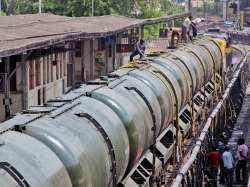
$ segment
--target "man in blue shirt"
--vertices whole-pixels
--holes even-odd
[[[234,166],[234,159],[232,153],[231,154],[230,149],[227,145],[225,148],[225,151],[222,156],[224,168],[225,174],[226,187],[233,187],[233,182]]]
[[[133,52],[130,56],[130,62],[132,62],[134,57],[138,55],[140,55],[140,57],[141,59],[144,55],[146,47],[145,46],[145,41],[142,39],[140,39],[140,41],[136,43],[136,44],[135,48]]]

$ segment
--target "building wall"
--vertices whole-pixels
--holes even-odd
[[[51,54],[45,56],[38,59],[28,61],[28,74],[29,80],[27,84],[29,89],[28,94],[28,107],[36,105],[40,105],[50,100],[62,95],[69,89],[67,86],[67,65],[69,61],[67,54],[62,52],[61,53]]]
[[[11,96],[12,104],[10,108],[11,108],[11,113],[14,114],[18,113],[18,112],[22,111],[22,93],[20,92],[16,92],[9,95]],[[2,101],[3,101],[4,97],[4,94],[0,94],[0,122],[1,122],[5,120],[5,108]]]
[[[13,103],[11,106],[11,115],[21,111],[31,106],[41,105],[46,102],[64,94],[66,92],[71,89],[73,83],[79,83],[97,78],[102,75],[106,75],[107,73],[111,72],[120,67],[120,66],[129,62],[129,56],[131,52],[116,52],[116,44],[123,44],[127,45],[129,40],[118,35],[115,42],[103,38],[95,39],[88,39],[66,43],[64,47],[74,49],[66,52],[55,52],[52,54],[45,54],[41,57],[27,60],[23,66],[19,67],[21,62],[15,62],[18,68],[15,75],[16,77],[16,91],[11,93],[11,98]],[[2,102],[4,95],[0,93],[0,121],[4,120],[5,112]],[[90,51],[93,45],[93,52]],[[23,81],[26,79],[25,84]],[[70,79],[73,77],[74,80]]]
[[[76,51],[74,57],[76,82],[80,83],[84,82],[82,76],[82,71],[84,71],[84,77],[85,81],[88,81],[99,77],[99,76],[107,74],[107,72],[112,72],[113,70],[113,60],[112,58],[113,54],[110,54],[109,46],[104,46],[107,47],[106,49],[101,47],[101,45],[106,45],[103,43],[101,43],[103,39],[99,38],[100,39],[87,39],[80,41],[75,42]],[[91,48],[93,44],[93,51],[91,51]],[[81,51],[81,53],[78,52]]]
[[[118,59],[117,64],[118,68],[119,67],[123,65],[128,63],[129,61],[129,59],[131,52],[121,52],[116,54],[116,59]],[[125,38],[122,37],[122,35],[118,35],[118,43],[122,45],[127,44],[129,44],[128,38],[127,37]]]

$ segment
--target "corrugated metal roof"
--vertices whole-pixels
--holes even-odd
[[[0,16],[0,57],[14,55],[25,51],[30,49],[39,48],[63,41],[72,40],[79,38],[92,38],[101,37],[114,34],[123,30],[143,25],[153,24],[182,17],[187,16],[187,14],[183,14],[171,16],[166,16],[157,18],[149,19],[137,19],[129,18],[121,16],[110,16],[112,15],[93,17],[70,17],[60,16],[49,14],[30,14],[26,15],[6,16]]]

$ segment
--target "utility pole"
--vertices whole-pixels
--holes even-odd
[[[239,22],[240,20],[240,0],[237,0],[237,6],[238,4],[237,9],[237,16]]]
[[[206,0],[203,0],[203,10],[204,22],[205,28],[207,24],[206,10]]]
[[[188,13],[191,11],[191,0],[185,0],[185,12]]]
[[[92,0],[92,16],[94,16],[94,0]]]
[[[42,12],[42,0],[39,0],[39,14],[43,13]]]

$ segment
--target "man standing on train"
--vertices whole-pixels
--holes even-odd
[[[193,17],[191,15],[185,19],[182,25],[182,39],[185,43],[186,42],[188,41],[188,37],[192,42],[192,37],[190,31],[191,33],[192,27],[192,21]]]

